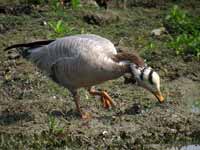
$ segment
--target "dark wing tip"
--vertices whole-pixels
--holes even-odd
[[[12,46],[7,47],[3,50],[6,51],[10,49],[15,48],[13,44]]]
[[[26,47],[26,44],[14,44],[16,45],[12,45],[4,49],[4,51],[15,48],[24,47]]]
[[[12,45],[4,49],[4,51],[14,48],[25,47],[34,48],[49,44],[50,43],[56,40],[46,40],[44,41],[39,41],[28,43],[18,44]]]

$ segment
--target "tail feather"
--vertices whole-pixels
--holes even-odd
[[[24,47],[31,48],[35,48],[40,47],[44,45],[46,45],[56,40],[46,40],[44,41],[39,41],[28,43],[18,44],[12,45],[4,49],[5,51],[10,49]]]

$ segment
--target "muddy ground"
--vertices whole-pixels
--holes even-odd
[[[166,32],[158,36],[151,36],[151,30],[158,28],[163,27],[163,21],[170,8],[175,4],[179,5],[190,12],[194,15],[200,15],[200,5],[199,1],[164,1],[158,5],[147,5],[152,2],[148,0],[142,3],[138,1],[134,1],[136,4],[128,8],[117,8],[114,4],[107,10],[97,7],[89,7],[83,6],[75,10],[66,7],[62,12],[57,12],[49,6],[32,6],[19,5],[14,0],[12,3],[2,2],[0,9],[0,136],[0,145],[1,149],[109,149],[164,149],[173,145],[177,145],[200,144],[200,63],[195,57],[187,56],[177,56],[174,50],[169,48],[166,44],[170,37]],[[155,98],[150,93],[134,84],[124,84],[124,78],[122,77],[116,80],[106,82],[95,87],[98,89],[106,89],[112,97],[117,103],[117,108],[108,110],[103,109],[99,97],[92,97],[85,90],[80,90],[81,96],[81,105],[84,111],[90,112],[93,116],[92,120],[86,121],[80,120],[75,110],[75,105],[69,92],[65,89],[55,84],[42,73],[32,64],[20,56],[17,50],[5,52],[3,49],[11,44],[29,42],[44,39],[49,39],[55,37],[54,31],[49,27],[48,22],[61,20],[65,23],[68,31],[66,35],[81,33],[92,33],[101,35],[113,41],[119,48],[138,51],[143,58],[146,59],[148,64],[157,70],[161,77],[161,88],[166,99],[164,104],[159,104]]]

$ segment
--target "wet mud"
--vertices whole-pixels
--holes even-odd
[[[26,8],[19,11],[17,5],[16,8],[10,9],[10,6],[4,7],[0,7],[0,39],[0,133],[1,137],[0,142],[0,147],[4,148],[45,149],[103,149],[131,149],[135,150],[140,149],[150,149],[154,150],[167,149],[171,150],[175,149],[186,150],[191,150],[186,145],[200,144],[200,62],[196,59],[177,56],[173,50],[168,48],[165,44],[169,37],[165,32],[158,37],[151,37],[151,30],[163,26],[163,19],[168,10],[164,8],[143,5],[141,1],[140,6],[133,6],[123,9],[109,8],[109,12],[106,10],[90,8],[95,12],[88,14],[88,10],[82,9],[74,11],[70,9],[66,10],[67,17],[64,17],[65,21],[78,32],[80,28],[84,28],[84,32],[93,33],[101,35],[108,38],[120,48],[137,51],[147,62],[147,63],[158,71],[161,77],[161,88],[165,97],[165,103],[159,104],[153,95],[147,91],[137,86],[135,82],[129,83],[126,78],[122,77],[116,80],[106,82],[95,87],[98,89],[106,89],[110,95],[117,103],[117,107],[109,110],[104,109],[98,97],[94,97],[82,89],[80,90],[81,96],[81,105],[83,110],[92,114],[92,120],[81,120],[77,114],[72,97],[67,90],[57,85],[31,63],[21,57],[18,50],[6,52],[3,49],[11,44],[18,43],[28,42],[40,39],[50,39],[50,28],[42,23],[51,19],[55,19],[56,15],[50,10],[43,12],[39,12]],[[157,44],[152,50],[149,46],[150,41]],[[173,2],[166,3],[162,5],[172,6]],[[15,16],[15,11],[18,11],[20,15]],[[192,147],[199,149],[198,145]],[[115,21],[110,21],[113,17]],[[28,13],[24,10],[28,9]]]

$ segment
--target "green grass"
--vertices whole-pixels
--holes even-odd
[[[170,48],[176,49],[175,50],[177,55],[187,55],[189,54],[197,56],[197,58],[200,58],[200,17],[197,16],[197,17],[192,16],[188,13],[184,11],[177,6],[175,5],[170,11],[166,18],[165,23],[166,26],[172,37],[168,44]]]
[[[75,9],[79,7],[80,5],[80,0],[71,0],[72,8]]]
[[[57,38],[66,36],[70,35],[84,33],[84,31],[85,33],[84,28],[78,29],[74,27],[65,21],[61,19],[62,20],[54,21],[49,21],[48,24],[50,28],[51,31],[49,35],[50,38]]]
[[[19,149],[21,150],[32,149],[36,150],[47,149],[54,149],[59,148],[64,149],[68,148],[68,145],[70,145],[71,147],[70,138],[67,138],[67,136],[63,136],[60,134],[53,134],[48,131],[44,131],[39,135],[32,135],[32,136],[20,134],[14,134],[16,135],[10,134],[1,134],[0,139],[0,149],[9,150]]]
[[[59,134],[63,133],[64,129],[65,128],[60,127],[59,124],[58,120],[53,116],[50,116],[49,119],[49,125],[48,123],[49,129],[49,133],[52,134]]]

